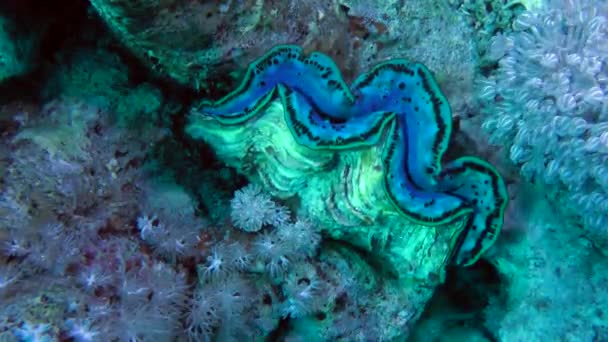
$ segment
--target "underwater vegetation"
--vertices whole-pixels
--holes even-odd
[[[0,341],[507,341],[608,341],[607,164],[608,0],[538,0],[310,0],[64,0],[61,5],[38,0],[0,1]]]

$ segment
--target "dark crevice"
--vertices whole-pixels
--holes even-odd
[[[416,342],[420,340],[420,336],[425,336],[423,331],[426,323],[430,321],[441,321],[440,325],[445,328],[446,334],[453,328],[459,328],[475,330],[490,341],[500,341],[486,326],[484,310],[491,304],[495,305],[505,297],[505,284],[494,265],[482,258],[475,264],[469,267],[448,267],[445,282],[437,288],[434,295],[427,305],[420,319],[417,323],[409,341]]]

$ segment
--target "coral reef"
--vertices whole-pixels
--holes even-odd
[[[608,304],[608,290],[606,286],[608,270],[606,259],[598,250],[592,247],[592,241],[581,235],[581,228],[573,224],[545,199],[538,186],[526,184],[527,191],[521,194],[525,202],[527,217],[520,225],[518,230],[504,233],[512,243],[498,244],[491,259],[495,265],[503,284],[503,294],[492,298],[491,302],[484,311],[486,325],[496,339],[504,341],[543,340],[592,341],[605,341],[608,337],[608,326],[604,309]]]
[[[318,226],[304,217],[297,217],[253,184],[235,192],[230,212],[221,213],[221,220],[213,221],[199,217],[194,193],[188,193],[175,182],[175,174],[158,169],[163,159],[149,160],[158,149],[149,149],[149,143],[164,143],[164,136],[137,137],[107,123],[111,115],[93,105],[62,98],[40,108],[23,107],[24,112],[14,112],[15,130],[2,135],[2,189],[0,197],[0,298],[3,304],[0,314],[0,339],[9,341],[73,339],[79,341],[107,339],[126,341],[147,340],[259,338],[280,332],[280,321],[289,322],[290,328],[280,333],[293,337],[313,334],[324,339],[362,337],[377,339],[404,338],[412,327],[431,291],[421,287],[414,293],[391,276],[383,276],[355,251],[335,243],[320,250],[321,242]],[[251,223],[243,215],[266,218],[255,224],[256,233],[249,232]]]
[[[469,24],[474,29],[475,35],[474,43],[477,53],[480,57],[478,68],[487,68],[495,62],[491,58],[487,58],[488,50],[492,40],[497,34],[504,34],[512,31],[511,27],[518,14],[522,12],[527,8],[535,7],[534,1],[529,1],[489,0],[449,0],[449,3],[458,10],[464,13]]]
[[[196,1],[171,0],[161,1],[92,0],[91,3],[101,18],[125,46],[160,75],[170,78],[180,83],[215,95],[219,90],[230,91],[231,83],[238,81],[246,70],[247,65],[274,46],[280,44],[298,44],[308,51],[321,51],[335,59],[348,79],[369,69],[378,62],[398,56],[422,62],[435,72],[442,88],[451,99],[454,109],[459,111],[468,105],[473,86],[474,66],[474,49],[470,31],[459,14],[441,1],[428,1],[424,0],[371,2],[358,0],[302,1],[298,0]]]
[[[0,82],[4,81],[12,77],[18,76],[30,71],[33,67],[33,58],[37,44],[38,36],[21,29],[14,19],[8,16],[0,15]]]
[[[147,82],[133,81],[124,59],[114,52],[97,48],[79,48],[72,50],[66,51],[56,56],[60,64],[50,72],[45,81],[42,95],[45,100],[51,101],[58,97],[76,98],[98,107],[111,115],[110,120],[119,127],[129,127],[142,130],[149,129],[152,124],[160,119],[158,114],[165,111],[166,101],[158,88]]]
[[[606,156],[606,55],[607,1],[541,0],[310,0],[65,0],[60,3],[34,0],[7,0],[0,3],[0,341],[451,341],[608,341],[607,305]]]
[[[85,340],[98,336],[119,340],[151,339],[164,340],[175,334],[182,301],[185,297],[186,283],[183,271],[151,258],[140,250],[140,244],[129,236],[141,198],[142,175],[136,166],[143,161],[148,141],[141,141],[125,132],[108,127],[106,115],[96,107],[72,100],[53,101],[30,117],[19,117],[21,126],[18,134],[3,137],[3,148],[11,149],[10,158],[2,175],[3,188],[0,194],[0,273],[8,275],[9,281],[3,282],[0,333],[3,340],[13,335],[20,339],[55,340],[62,338]]]

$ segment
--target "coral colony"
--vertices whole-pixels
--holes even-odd
[[[0,1],[0,342],[337,341],[563,341],[608,342],[608,79],[608,0],[70,0],[54,1]]]

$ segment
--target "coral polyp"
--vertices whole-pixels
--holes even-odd
[[[298,46],[282,45],[274,48],[250,65],[240,86],[218,101],[202,101],[192,112],[187,130],[192,137],[206,140],[225,162],[251,177],[259,179],[272,194],[283,197],[297,195],[302,199],[301,209],[322,223],[331,235],[371,249],[375,238],[383,242],[379,254],[388,253],[394,267],[403,261],[416,262],[425,255],[439,256],[434,266],[445,265],[449,260],[461,265],[471,265],[493,244],[500,230],[507,201],[506,187],[500,175],[490,164],[473,157],[463,157],[443,164],[443,158],[448,146],[452,129],[451,111],[446,98],[442,95],[429,70],[420,64],[397,59],[382,63],[360,76],[348,88],[334,62],[327,56],[317,52],[306,55]],[[406,244],[396,260],[390,249],[397,244]],[[436,255],[441,240],[449,242],[449,248]],[[418,241],[420,249],[410,249]],[[430,230],[417,226],[438,227]]]

